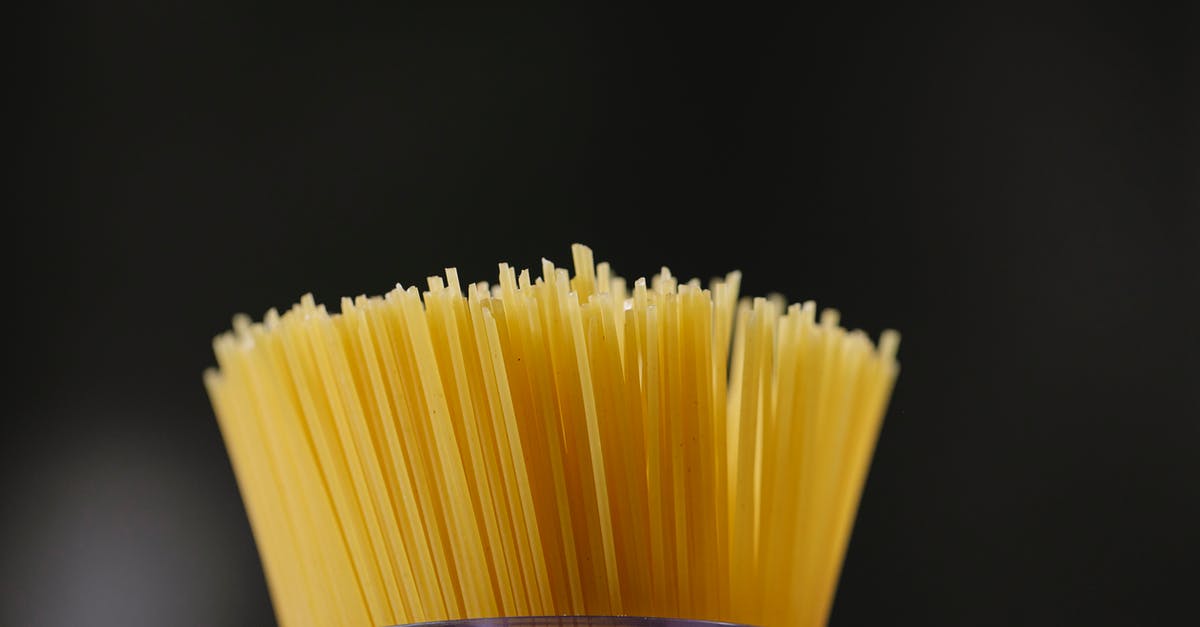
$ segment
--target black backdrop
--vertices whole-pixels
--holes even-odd
[[[742,269],[749,294],[775,290],[839,307],[850,326],[901,329],[903,370],[870,476],[832,619],[834,625],[1150,624],[1195,607],[1200,482],[1196,312],[1198,211],[1196,15],[1153,8],[1066,10],[807,9],[786,16],[727,6],[712,10],[522,9],[460,10],[218,7],[210,3],[99,2],[44,6],[10,26],[21,36],[8,86],[19,111],[5,291],[13,321],[7,334],[1,615],[3,625],[267,625],[273,620],[244,513],[199,376],[212,361],[209,342],[235,312],[287,306],[306,290],[325,300],[412,283],[454,264],[467,279],[493,279],[497,261],[533,266],[542,255],[566,264],[571,241],[585,241],[627,277],[652,273],[664,262],[685,278]]]

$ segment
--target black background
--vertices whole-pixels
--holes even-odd
[[[1200,544],[1200,420],[1196,302],[1200,246],[1196,14],[1183,9],[1034,9],[806,8],[788,16],[726,5],[716,9],[391,9],[217,6],[211,3],[99,2],[43,7],[9,25],[20,36],[8,85],[19,112],[4,291],[9,300],[0,575],[3,625],[268,625],[273,619],[245,515],[199,375],[212,361],[209,342],[235,312],[287,306],[308,290],[324,301],[416,282],[453,264],[467,280],[493,279],[498,260],[533,267],[542,255],[567,264],[570,242],[583,241],[630,279],[668,265],[683,278],[743,270],[745,293],[777,291],[841,308],[849,326],[903,331],[902,373],[876,456],[832,618],[833,625],[976,625],[1151,624],[1194,612]]]

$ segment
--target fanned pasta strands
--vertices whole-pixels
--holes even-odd
[[[543,259],[540,278],[501,263],[498,283],[461,283],[455,269],[427,280],[428,291],[398,287],[382,297],[342,299],[340,313],[330,314],[308,294],[283,315],[271,310],[259,324],[242,315],[213,344],[219,366],[203,376],[247,509],[280,624],[286,627],[365,627],[490,616],[620,614],[705,619],[778,627],[824,625],[828,616],[870,460],[896,376],[899,334],[885,330],[876,347],[863,332],[842,329],[837,312],[808,302],[789,306],[779,295],[739,300],[737,271],[703,286],[696,280],[680,283],[667,268],[629,285],[583,245],[572,247],[573,274]]]

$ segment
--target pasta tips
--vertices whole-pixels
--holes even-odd
[[[213,343],[219,367],[203,376],[242,492],[279,620],[284,627],[387,625],[446,619],[520,615],[640,615],[721,620],[775,627],[822,624],[826,621],[874,445],[896,375],[897,333],[884,331],[877,347],[862,332],[842,329],[836,311],[770,297],[738,300],[740,273],[711,281],[681,283],[667,270],[629,285],[585,246],[574,245],[572,273],[544,259],[539,278],[501,263],[497,284],[461,283],[455,269],[428,280],[426,291],[398,286],[382,297],[342,298],[339,313],[329,313],[308,294],[282,315],[272,309],[259,324],[242,315]]]

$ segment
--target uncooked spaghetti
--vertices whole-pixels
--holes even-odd
[[[219,368],[204,375],[246,505],[280,625],[361,627],[466,617],[549,615],[639,615],[722,620],[776,627],[825,623],[874,445],[897,371],[898,334],[884,331],[876,347],[861,331],[845,331],[835,310],[818,311],[812,302],[787,306],[778,298],[738,299],[738,272],[703,286],[696,280],[681,284],[667,269],[630,287],[584,246],[573,247],[574,276],[544,260],[539,279],[501,263],[498,285],[461,284],[455,270],[429,279],[426,291],[398,286],[383,297],[343,299],[336,314],[306,296],[282,316],[272,310],[258,324],[241,315],[214,343]]]

